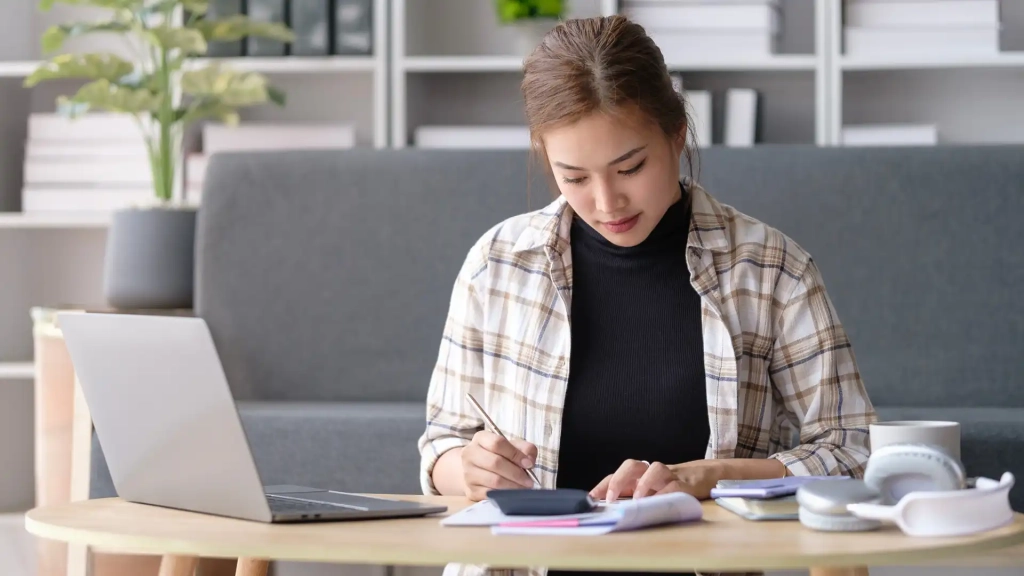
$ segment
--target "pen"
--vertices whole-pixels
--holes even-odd
[[[486,423],[491,432],[508,441],[508,439],[496,425],[483,408],[471,394],[467,392],[466,396],[480,416]],[[532,469],[525,469],[530,477],[538,486],[542,484]]]

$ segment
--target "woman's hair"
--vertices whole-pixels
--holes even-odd
[[[645,119],[655,122],[667,137],[675,138],[685,129],[687,133],[685,152],[688,167],[692,177],[694,140],[684,97],[674,88],[661,51],[641,26],[620,15],[564,21],[549,32],[524,62],[524,77],[521,84],[526,116],[534,149],[544,153],[541,134],[549,128],[577,121],[594,112],[623,116],[638,113]]]

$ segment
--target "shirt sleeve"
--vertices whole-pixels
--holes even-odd
[[[775,344],[769,370],[773,384],[780,394],[787,411],[795,415],[799,423],[799,443],[794,447],[771,456],[786,465],[789,475],[846,475],[857,478],[862,477],[869,453],[868,425],[878,419],[862,381],[851,344],[825,288],[819,269],[812,259],[805,268],[788,299],[784,300],[783,309],[777,320]]]
[[[437,360],[430,380],[426,401],[426,429],[417,442],[421,458],[420,481],[423,493],[429,495],[440,494],[432,481],[433,469],[440,457],[449,450],[468,445],[477,431],[483,429],[483,423],[471,409],[464,396],[469,391],[482,401],[483,369],[483,305],[473,281],[486,270],[486,258],[482,257],[477,247],[470,253],[456,279],[450,301]]]

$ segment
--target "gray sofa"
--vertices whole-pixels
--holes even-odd
[[[530,169],[526,151],[353,151],[217,155],[210,164],[197,233],[196,312],[209,321],[265,483],[300,483],[374,492],[418,493],[416,439],[424,425],[424,399],[455,274],[472,241],[502,218],[546,204],[552,198],[539,169]],[[970,474],[996,477],[1005,470],[1024,476],[1024,147],[948,147],[921,149],[849,149],[766,146],[752,149],[707,149],[700,152],[699,178],[716,197],[784,231],[814,255],[853,342],[866,384],[882,419],[955,419],[963,424],[963,458]],[[114,494],[99,445],[95,444],[92,496]],[[1024,511],[1024,489],[1012,494],[1014,508]]]

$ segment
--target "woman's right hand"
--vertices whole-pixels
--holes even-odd
[[[534,483],[525,470],[534,468],[537,456],[537,447],[531,443],[519,440],[506,440],[490,431],[480,431],[475,434],[471,443],[461,450],[461,456],[466,496],[473,501],[486,500],[486,492],[492,489],[505,489],[534,488]]]

